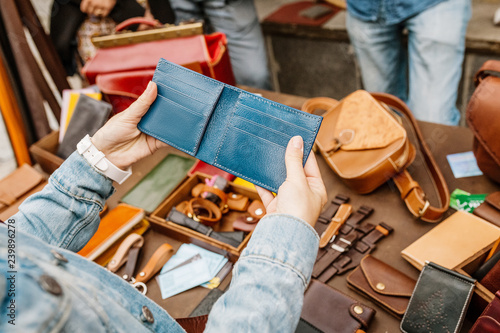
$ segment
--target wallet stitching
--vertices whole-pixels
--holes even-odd
[[[412,294],[408,295],[408,294],[393,292],[395,293],[386,294],[381,292],[377,292],[372,284],[371,280],[366,276],[369,275],[364,268],[364,267],[365,266],[361,265],[359,266],[369,285],[373,290],[375,292],[378,294],[384,295],[387,296],[399,296],[410,297],[411,295]],[[392,268],[394,272],[400,273],[402,275],[400,271],[391,267]],[[366,258],[365,256],[362,261]]]
[[[185,106],[182,105],[165,96],[158,94],[159,97],[167,100],[173,103],[182,108],[191,114],[198,116],[203,119],[207,120],[207,116],[203,114],[193,111]],[[209,106],[211,105],[206,105]],[[206,124],[206,121],[205,122]]]
[[[191,83],[183,81],[167,72],[163,71],[161,71],[161,67],[165,66],[169,66],[172,68],[183,71],[186,70],[185,73],[189,74],[194,77],[200,79],[204,80],[208,82],[213,86],[214,86],[214,82],[211,81],[206,77],[201,74],[197,73],[196,74],[184,68],[178,68],[178,67],[171,64],[162,59],[159,65],[159,68],[162,74],[169,76],[176,80],[200,90],[201,90],[207,93],[212,96],[213,95],[218,95],[196,86]],[[218,86],[218,82],[214,80],[216,88],[220,88]],[[220,90],[222,90],[224,84],[220,83],[222,86]]]
[[[166,139],[151,132],[151,131],[141,128],[140,129],[141,131],[165,143],[166,143],[175,148],[189,154],[189,155],[193,156],[194,152],[193,151],[189,151],[183,148],[182,148]]]
[[[276,119],[280,121],[295,127],[299,129],[305,130],[309,132],[313,132],[313,131],[306,128],[302,127],[290,122],[284,120],[272,115],[266,113],[262,111],[247,105],[240,103],[243,108],[245,108],[253,110],[266,116],[271,118]]]
[[[336,291],[352,301],[353,301],[353,304],[351,304],[350,308],[354,305],[358,305],[370,312],[370,314],[374,315],[373,314],[373,309],[361,303],[357,300],[344,293],[339,290],[335,289],[335,291]],[[359,319],[365,327],[368,327],[368,325],[366,321],[360,317],[356,316],[356,315],[351,313],[351,311],[350,310],[351,315],[352,315]]]

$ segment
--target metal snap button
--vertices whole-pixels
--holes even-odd
[[[355,313],[360,314],[362,314],[364,312],[362,307],[358,305],[355,305],[353,309]]]
[[[68,261],[66,257],[65,257],[60,253],[52,249],[51,251],[50,251],[53,256],[56,260],[56,264],[58,264],[62,262],[67,263]]]
[[[259,216],[263,214],[263,210],[260,208],[259,208],[255,210],[255,215],[258,215]]]
[[[152,313],[147,306],[143,306],[142,309],[141,320],[145,322],[154,323],[154,317]]]
[[[39,281],[39,285],[46,291],[52,294],[57,296],[62,294],[62,289],[60,285],[55,279],[48,275],[41,275]]]
[[[385,284],[384,284],[380,282],[376,284],[376,289],[380,290],[384,290],[386,288]]]

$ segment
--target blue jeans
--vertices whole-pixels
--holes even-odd
[[[230,58],[233,70],[237,83],[263,89],[271,89],[270,78],[268,67],[267,56],[264,41],[253,0],[236,0],[232,1],[224,0],[170,0],[171,5],[175,13],[176,17],[177,23],[191,19],[202,20],[208,20],[215,30],[226,34]]]
[[[417,119],[421,120],[449,125],[458,125],[460,118],[460,113],[456,107],[457,93],[462,71],[462,64],[464,56],[466,28],[471,15],[471,7],[470,0],[446,0],[418,14],[409,18],[398,24],[387,25],[381,20],[374,22],[362,21],[351,15],[347,15],[347,29],[361,69],[364,88],[369,91],[386,92],[397,96],[406,102]],[[408,46],[404,43],[403,30],[408,30]]]

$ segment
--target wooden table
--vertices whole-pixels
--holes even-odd
[[[330,200],[340,193],[349,196],[354,209],[364,204],[375,209],[370,219],[371,223],[384,222],[394,228],[394,232],[386,238],[382,240],[372,254],[413,278],[417,278],[420,272],[402,258],[400,254],[401,250],[437,225],[416,220],[408,211],[394,185],[388,182],[369,195],[356,194],[343,184],[318,153],[317,158]],[[483,176],[455,179],[446,158],[448,154],[458,153],[472,150],[473,137],[468,128],[447,126],[420,122],[422,132],[447,182],[450,192],[457,188],[473,193],[489,193],[500,190],[500,187]],[[165,300],[161,299],[156,281],[148,282],[148,296],[161,305],[175,317],[188,316],[200,301],[208,294],[208,290],[199,287]],[[328,284],[374,308],[377,312],[368,332],[399,332],[399,321],[377,305],[348,288],[345,274],[333,278]],[[182,153],[172,148],[167,148],[145,159],[134,166],[134,175],[118,189],[116,193],[109,199],[108,204],[111,208],[115,206],[119,199],[131,188],[169,152]],[[438,197],[429,182],[429,177],[421,166],[422,159],[418,157],[409,169],[413,176],[423,187],[431,203],[437,204]],[[250,91],[260,93],[265,97],[299,109],[306,98],[243,87]],[[147,246],[143,258],[148,258],[157,246],[163,242],[170,242],[179,247],[179,242],[153,232],[147,232],[146,239]],[[231,276],[227,277],[220,288],[224,289],[229,282]],[[462,331],[465,333],[470,324],[466,322]],[[452,214],[455,210],[449,209],[445,216]]]

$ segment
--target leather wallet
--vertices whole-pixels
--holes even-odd
[[[0,180],[0,220],[6,220],[13,215],[16,214],[21,203],[29,196],[43,189],[43,188],[47,183],[42,175],[32,167],[27,164],[24,164],[8,175],[4,178]]]
[[[474,209],[473,213],[478,216],[500,227],[500,191],[489,194],[481,205]]]
[[[321,332],[328,333],[354,333],[361,329],[367,329],[375,314],[375,310],[367,306],[331,287],[317,280],[312,279],[304,295],[304,302],[299,323],[295,332],[298,333]]]
[[[157,66],[153,79],[158,88],[158,97],[137,126],[141,131],[207,163],[276,193],[286,176],[284,157],[287,144],[293,136],[300,135],[304,142],[304,164],[313,145],[322,120],[320,116],[309,114],[266,99],[212,79],[190,70],[161,59]]]
[[[109,117],[113,107],[108,103],[96,100],[84,94],[81,94],[78,99],[76,106],[63,139],[57,150],[57,155],[62,158],[65,159],[75,151],[77,143],[88,133],[91,137],[101,127],[103,126]]]
[[[181,182],[186,176],[186,172],[194,165],[195,159],[183,157],[173,154],[169,154],[143,178],[131,190],[125,194],[121,201],[130,205],[144,209],[148,213],[154,211],[158,206]]]
[[[481,255],[488,251],[492,246],[500,237],[500,228],[476,216],[466,212],[458,211],[452,215],[411,244],[401,252],[403,258],[419,269],[423,267],[426,261],[430,261],[450,269],[454,269],[461,266],[465,262]]]
[[[449,333],[459,332],[464,319],[470,301],[474,286],[475,279],[468,277],[433,263],[429,261],[424,267],[420,275],[404,316],[401,323],[401,330],[406,333],[451,332]]]
[[[496,333],[500,332],[500,290],[496,292],[496,293],[494,298],[479,317],[476,321],[469,333]]]
[[[405,312],[416,283],[416,281],[387,264],[368,254],[361,260],[360,264],[347,278],[348,285],[356,291],[372,299],[397,317],[403,316]]]

